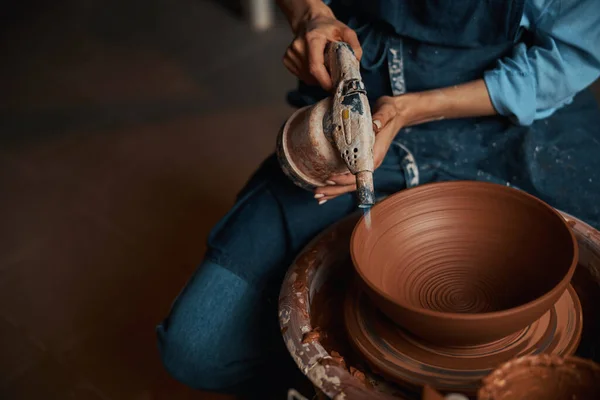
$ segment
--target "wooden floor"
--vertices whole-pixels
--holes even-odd
[[[11,24],[0,23],[0,286],[0,398],[29,400],[70,399],[122,399],[126,400],[222,398],[193,391],[174,381],[163,371],[157,353],[154,328],[167,313],[171,302],[202,258],[207,232],[232,203],[235,193],[262,160],[273,150],[277,130],[291,110],[285,104],[285,94],[295,83],[281,65],[281,56],[291,37],[283,23],[268,33],[256,34],[219,3],[199,0],[103,0],[43,2],[29,0],[8,9]]]

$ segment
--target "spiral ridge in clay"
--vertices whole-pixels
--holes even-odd
[[[356,227],[352,238],[351,251],[355,268],[369,289],[370,295],[383,312],[405,328],[429,339],[438,339],[450,344],[473,344],[496,340],[522,329],[545,313],[566,290],[577,263],[577,243],[567,224],[558,213],[542,201],[513,188],[481,182],[444,182],[412,188],[392,196],[372,208],[370,229],[361,221]],[[480,318],[480,326],[474,323]]]

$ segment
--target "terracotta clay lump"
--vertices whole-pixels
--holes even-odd
[[[372,208],[370,229],[362,218],[353,231],[350,248],[353,263],[367,293],[378,308],[397,324],[428,342],[447,346],[467,346],[493,342],[516,332],[537,320],[553,306],[566,290],[577,265],[578,249],[575,237],[560,214],[544,202],[520,190],[496,184],[470,181],[455,181],[429,184],[405,190],[389,197]]]

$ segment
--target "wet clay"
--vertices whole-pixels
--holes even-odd
[[[373,207],[371,211],[372,228],[368,231],[363,219],[356,226],[351,241],[351,254],[355,268],[364,283],[364,288],[380,310],[401,326],[427,341],[440,345],[464,346],[493,342],[523,329],[548,311],[564,293],[576,268],[578,255],[577,242],[568,225],[561,215],[540,200],[516,189],[494,184],[478,182],[445,182],[420,186],[397,193]]]
[[[537,321],[525,328],[500,340],[483,345],[466,347],[447,347],[425,343],[396,325],[372,305],[368,297],[357,287],[348,294],[344,309],[345,320],[351,343],[357,351],[368,363],[372,370],[401,385],[413,385],[418,388],[428,384],[442,390],[475,394],[481,380],[499,365],[515,357],[541,352],[566,356],[574,353],[579,343],[582,329],[581,306],[575,291],[571,286],[553,307]]]
[[[316,328],[311,331],[307,332],[303,335],[302,344],[306,344],[315,342],[320,340],[322,335],[320,329],[321,328]]]
[[[600,365],[590,361],[575,357],[564,358],[547,355],[525,357],[510,361],[500,367],[483,381],[483,385],[478,394],[478,400],[550,400],[554,399],[595,400],[600,399]]]

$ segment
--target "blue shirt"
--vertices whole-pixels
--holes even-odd
[[[547,117],[563,106],[571,102],[575,94],[593,83],[600,75],[600,0],[527,0],[520,25],[532,32],[536,39],[535,45],[528,48],[522,43],[516,43],[511,56],[498,61],[497,67],[485,73],[484,78],[493,104],[498,113],[508,117],[514,122],[521,125],[529,125],[535,120]]]
[[[550,116],[558,109],[570,103],[575,95],[595,81],[600,75],[600,0],[526,0],[520,25],[535,35],[535,45],[528,47],[523,42],[516,42],[511,56],[499,60],[495,68],[484,73],[484,79],[493,105],[498,113],[509,118],[515,123],[521,125],[530,125],[533,121]],[[388,67],[393,95],[405,94],[406,86],[403,75],[402,58],[402,42],[392,37],[384,44],[387,48],[383,53],[388,55]],[[380,45],[377,39],[363,44],[376,47]],[[331,0],[324,0],[326,4]]]

